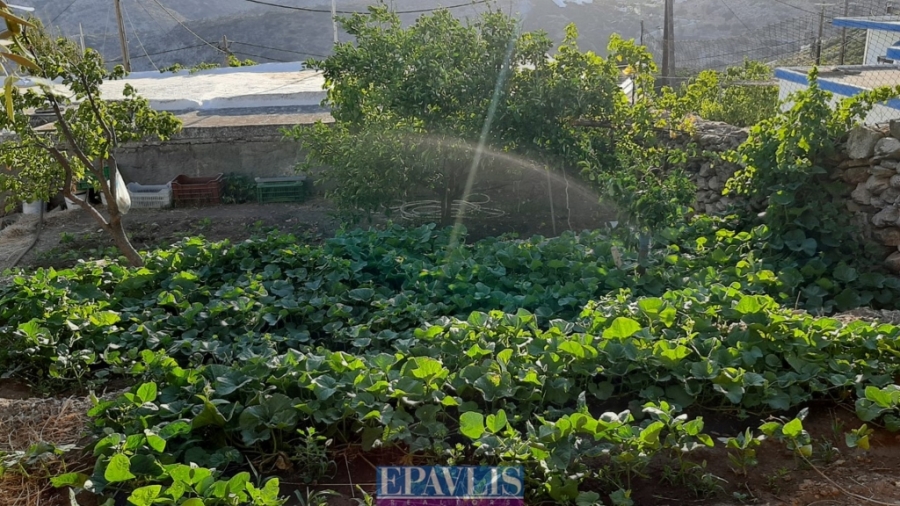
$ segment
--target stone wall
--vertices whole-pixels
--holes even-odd
[[[839,154],[829,161],[829,175],[832,180],[839,180],[847,184],[846,210],[855,215],[860,237],[871,240],[888,248],[890,252],[885,260],[886,266],[894,272],[900,272],[900,119],[885,127],[860,126],[851,131],[840,147]],[[710,214],[720,213],[735,201],[721,194],[727,181],[739,167],[733,164],[713,160],[714,156],[703,156],[690,161],[687,169],[692,180],[698,187],[696,211]],[[721,123],[700,121],[692,138],[702,151],[720,153],[736,148],[748,137],[748,130]]]
[[[853,188],[846,208],[858,217],[858,222],[865,227],[864,234],[879,243],[893,250],[886,260],[886,264],[893,272],[900,272],[900,188],[900,121],[891,121],[890,126],[881,128],[858,127],[849,134],[840,159],[831,174],[832,178],[842,180]]]
[[[715,214],[724,212],[735,201],[730,197],[722,195],[726,183],[740,167],[717,159],[716,155],[735,149],[747,139],[749,133],[747,129],[720,122],[697,120],[695,124],[695,130],[690,139],[679,139],[678,144],[683,145],[689,141],[695,143],[699,149],[700,155],[689,160],[686,170],[691,180],[698,188],[697,197],[694,208],[698,213]]]

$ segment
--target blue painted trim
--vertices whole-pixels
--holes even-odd
[[[869,20],[856,18],[834,18],[832,21],[832,25],[836,27],[853,28],[871,30],[880,30],[894,32],[900,32],[900,22],[882,21]]]
[[[895,60],[900,60],[900,47],[895,46],[889,47],[886,52],[886,57]]]
[[[847,97],[851,97],[868,90],[858,86],[837,82],[824,78],[819,77],[819,89]],[[776,68],[774,74],[776,79],[782,80],[805,86],[808,86],[807,74],[792,69],[782,68]],[[891,109],[900,110],[900,99],[894,98],[887,101],[883,105]]]

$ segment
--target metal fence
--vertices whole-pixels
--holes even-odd
[[[900,4],[896,8],[882,0],[854,0],[841,5],[828,5],[816,10],[806,10],[798,16],[735,37],[715,39],[681,39],[675,38],[675,76],[689,76],[706,69],[721,69],[740,64],[746,60],[760,61],[775,66],[845,65],[874,64],[876,48],[887,47],[900,38],[900,32],[892,33],[886,30],[875,32],[866,28],[864,22],[842,27],[842,18],[876,19],[883,23],[895,22],[900,30]],[[658,61],[662,61],[663,41],[661,32],[643,33],[644,43]]]

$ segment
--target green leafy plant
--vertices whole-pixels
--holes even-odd
[[[788,100],[789,109],[752,127],[749,138],[728,159],[744,166],[727,184],[725,192],[763,199],[766,207],[763,220],[780,239],[770,243],[769,248],[811,258],[817,257],[833,265],[852,257],[857,265],[875,265],[872,246],[858,240],[840,197],[844,190],[844,184],[826,179],[826,160],[836,152],[839,139],[877,104],[900,94],[900,88],[880,88],[840,101],[836,107],[831,106],[832,94],[821,89],[818,83],[818,71],[814,68],[808,76],[809,88],[791,95]],[[850,291],[842,294],[841,305],[867,304]],[[844,266],[840,275],[844,279],[856,278],[857,272]]]
[[[896,431],[900,430],[900,398],[900,385],[891,384],[879,389],[877,386],[866,386],[864,393],[864,397],[860,397],[856,402],[856,412],[858,417],[863,421],[867,422],[882,418],[887,428],[892,431]]]
[[[676,114],[683,114],[693,113],[705,119],[713,121],[722,121],[733,125],[747,127],[755,125],[761,121],[772,118],[779,113],[778,86],[769,82],[774,78],[772,69],[765,64],[747,60],[740,66],[731,67],[722,72],[711,70],[703,71],[678,90],[665,90],[659,101],[660,106]]]
[[[754,437],[750,428],[734,437],[723,438],[719,438],[721,442],[725,443],[726,447],[729,451],[728,456],[732,472],[741,476],[747,476],[750,469],[758,464],[756,451],[765,436]]]
[[[759,428],[765,435],[786,443],[788,449],[797,456],[803,459],[809,458],[812,454],[813,447],[810,435],[803,427],[802,422],[808,411],[804,408],[797,417],[785,423],[773,421],[765,423]]]
[[[862,424],[859,428],[853,429],[847,433],[845,441],[847,446],[850,448],[857,448],[866,451],[870,448],[870,437],[874,434],[874,430],[868,427],[867,424]]]
[[[240,173],[231,173],[226,175],[224,179],[225,185],[222,197],[222,202],[238,204],[257,201],[257,186],[254,178],[246,174]]]

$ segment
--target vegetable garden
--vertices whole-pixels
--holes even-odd
[[[54,475],[54,485],[85,489],[102,497],[124,496],[133,504],[280,504],[278,475],[286,469],[314,485],[335,471],[332,452],[336,447],[366,452],[390,449],[409,462],[472,464],[521,463],[527,467],[529,502],[630,504],[631,489],[653,469],[666,468],[668,478],[704,497],[721,488],[718,481],[694,455],[713,445],[725,445],[736,460],[735,471],[752,472],[755,439],[766,434],[795,453],[800,461],[812,458],[812,441],[802,425],[806,405],[855,404],[861,423],[847,432],[847,443],[866,449],[870,430],[863,421],[900,429],[900,395],[895,384],[900,331],[896,326],[841,321],[791,309],[796,306],[843,308],[847,290],[875,304],[896,300],[900,280],[811,259],[799,263],[793,254],[759,256],[773,238],[765,226],[735,234],[732,222],[705,217],[659,235],[642,274],[635,274],[637,254],[614,236],[600,231],[524,240],[507,237],[453,245],[448,232],[429,227],[345,232],[319,246],[302,245],[292,236],[275,233],[238,244],[191,239],[147,255],[144,268],[128,267],[124,259],[84,262],[71,269],[16,273],[0,291],[3,369],[50,390],[77,383],[86,388],[120,377],[134,385],[111,400],[98,400],[90,412],[94,436],[88,454],[70,457],[96,459],[92,472]],[[748,430],[718,443],[704,431],[704,417],[743,419]],[[782,415],[781,421],[762,421],[768,415]]]
[[[895,309],[900,298],[900,278],[884,273],[869,246],[857,240],[840,198],[846,187],[821,178],[847,132],[875,104],[900,94],[900,89],[875,90],[834,106],[810,73],[810,86],[782,113],[776,113],[772,92],[722,92],[710,73],[680,92],[654,90],[652,58],[632,41],[612,38],[609,59],[578,50],[572,28],[552,62],[546,35],[521,33],[518,24],[496,11],[467,27],[445,12],[425,17],[409,29],[384,7],[343,21],[358,45],[344,44],[324,63],[336,124],[285,133],[305,144],[336,182],[351,181],[330,194],[345,215],[358,219],[383,210],[397,189],[421,180],[442,198],[441,222],[450,223],[453,199],[469,194],[466,172],[486,163],[416,143],[430,136],[515,153],[592,181],[623,211],[623,226],[546,238],[505,236],[468,242],[459,226],[345,230],[317,245],[279,231],[236,243],[192,237],[153,252],[82,261],[72,268],[7,271],[0,280],[0,371],[46,394],[91,392],[90,432],[82,445],[61,447],[45,444],[0,456],[0,476],[21,473],[70,492],[71,504],[212,506],[326,504],[334,476],[344,476],[357,502],[370,505],[375,464],[523,465],[527,504],[627,505],[729,498],[751,504],[764,493],[754,475],[771,476],[767,494],[793,472],[772,455],[787,452],[792,470],[818,472],[848,499],[875,502],[831,481],[820,467],[845,451],[861,462],[900,429],[900,327],[839,314],[856,308]],[[744,206],[728,217],[698,216],[687,208],[697,191],[680,169],[698,149],[671,147],[667,142],[691,131],[692,115],[701,110],[754,124],[744,145],[720,158],[742,166],[726,190],[766,210]],[[833,422],[831,438],[820,440],[808,422],[825,411]],[[641,98],[631,104],[618,87],[622,73],[632,76]],[[370,61],[382,50],[404,72],[384,72]],[[438,86],[422,61],[452,70]],[[730,98],[729,108],[714,107],[722,95]],[[498,114],[492,130],[484,110]],[[466,50],[448,52],[447,40]],[[747,64],[746,74],[765,70]]]

